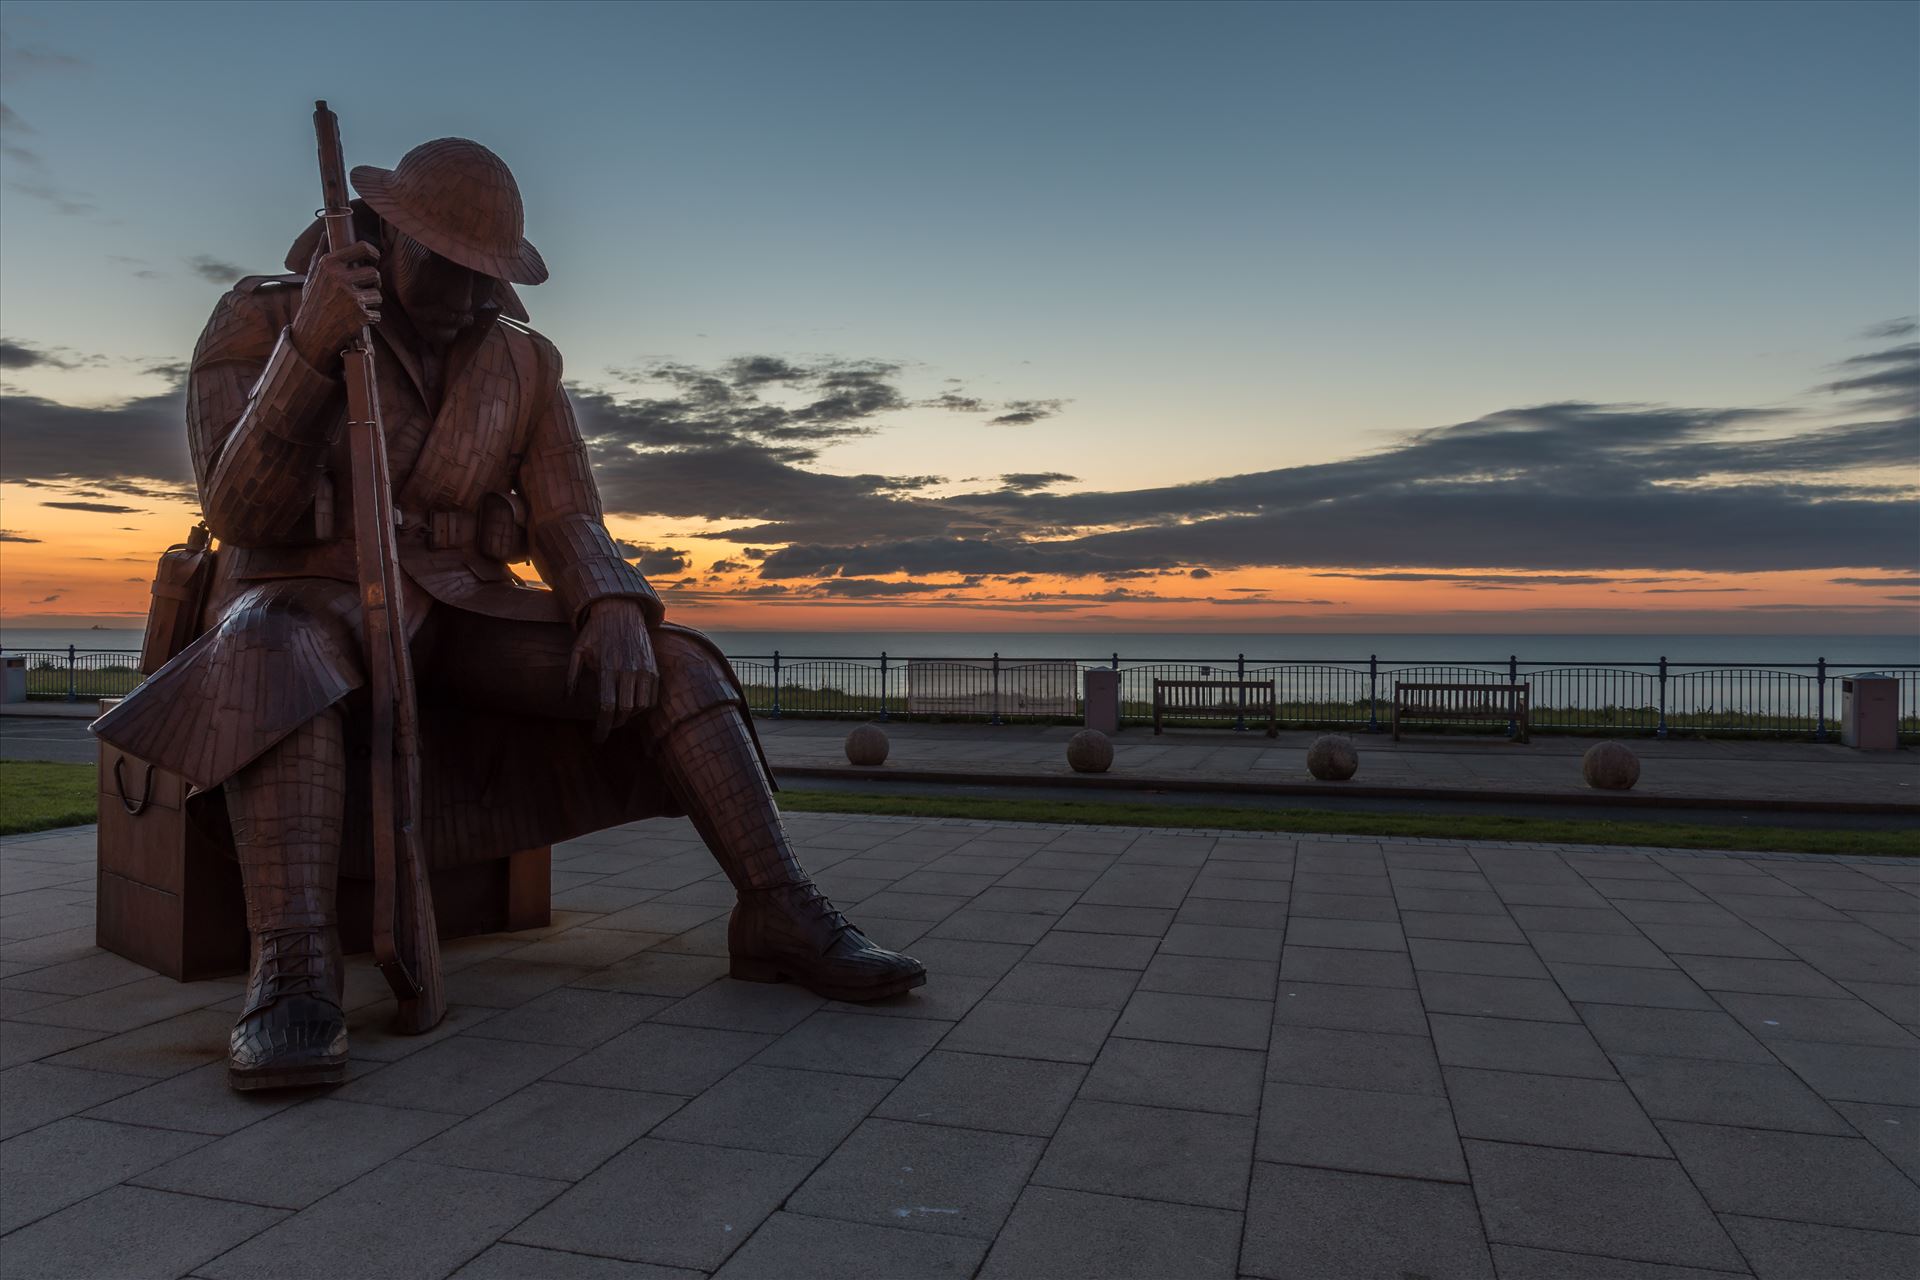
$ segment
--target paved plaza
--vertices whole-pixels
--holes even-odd
[[[1,845],[0,1275],[15,1277],[751,1277],[1442,1277],[1832,1280],[1920,1275],[1920,861],[1696,854],[797,815],[791,826],[823,883],[880,940],[923,957],[933,974],[923,990],[867,1009],[723,977],[728,888],[685,824],[660,820],[556,847],[552,928],[448,945],[452,1015],[427,1037],[384,1034],[388,1002],[369,963],[351,962],[354,1076],[335,1090],[290,1096],[229,1093],[221,1058],[240,983],[177,984],[93,948],[93,830],[13,838]]]

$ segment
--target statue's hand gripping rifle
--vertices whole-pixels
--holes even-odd
[[[425,864],[418,844],[419,744],[416,703],[396,541],[396,524],[383,428],[379,413],[371,328],[365,327],[343,353],[357,576],[363,613],[368,681],[374,889],[372,944],[376,963],[400,1002],[395,1024],[403,1031],[421,1032],[436,1024],[445,1012],[437,938]],[[336,115],[321,100],[314,113],[323,191],[323,216],[330,252],[345,250],[357,242]]]

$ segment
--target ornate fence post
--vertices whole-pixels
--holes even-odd
[[[1004,723],[1001,714],[1000,654],[996,651],[992,658],[992,714],[990,723],[994,725],[1000,725]]]
[[[1510,686],[1518,685],[1517,655],[1510,655],[1508,670],[1508,682]],[[1507,734],[1509,738],[1516,736],[1517,730],[1517,723],[1511,716],[1511,710],[1515,707],[1517,695],[1509,694],[1510,716],[1507,727]]]
[[[1380,733],[1380,728],[1377,715],[1378,703],[1378,663],[1377,654],[1370,654],[1369,661],[1368,722],[1367,733]]]
[[[72,702],[78,702],[77,687],[77,660],[75,646],[70,644],[68,648],[69,670],[69,685],[65,701]]]
[[[1825,697],[1827,685],[1826,661],[1823,655],[1817,662],[1817,722],[1815,738],[1816,742],[1825,742],[1828,738],[1825,710]]]
[[[772,718],[778,718],[782,717],[781,696],[781,659],[780,652],[775,648],[773,655],[773,700],[771,714]]]
[[[882,722],[889,720],[888,703],[888,674],[889,670],[887,653],[883,650],[880,655],[880,709],[879,718]]]
[[[1667,656],[1662,655],[1659,661],[1658,686],[1659,705],[1658,710],[1658,722],[1655,736],[1660,739],[1668,738],[1669,731],[1667,721],[1667,702],[1669,673]]]
[[[1237,657],[1236,678],[1240,685],[1237,691],[1237,711],[1235,728],[1237,732],[1245,732],[1246,686],[1245,654],[1241,652]]]

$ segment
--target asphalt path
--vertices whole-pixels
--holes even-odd
[[[0,760],[37,760],[70,763],[92,763],[97,759],[94,739],[88,731],[88,721],[75,718],[43,718],[35,716],[7,716],[0,719]]]
[[[1302,809],[1333,812],[1416,815],[1486,815],[1578,820],[1613,819],[1638,823],[1821,830],[1914,830],[1914,819],[1901,815],[1621,806],[1586,804],[1576,807],[1546,802],[1503,802],[1308,795],[1265,795],[1189,790],[1089,791],[1071,786],[1007,786],[872,779],[796,778],[788,783],[793,789],[830,792],[1023,800],[1058,800],[1262,810]],[[96,746],[84,720],[25,717],[0,718],[0,759],[94,763]]]

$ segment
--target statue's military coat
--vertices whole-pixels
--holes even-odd
[[[500,312],[519,308],[505,287],[447,354],[437,387],[393,313],[376,329],[375,358],[410,626],[445,622],[449,612],[499,621],[488,634],[508,637],[497,674],[508,706],[527,703],[512,637],[533,637],[547,668],[592,604],[611,597],[635,600],[644,611],[662,670],[661,704],[596,746],[581,721],[422,700],[422,821],[429,859],[436,865],[502,854],[646,816],[678,811],[649,755],[651,744],[679,718],[741,696],[725,660],[699,633],[662,623],[660,600],[607,533],[583,441],[560,381],[561,361],[550,341]],[[298,275],[244,280],[220,300],[194,352],[188,384],[188,432],[205,521],[221,543],[204,634],[94,725],[102,739],[210,790],[325,708],[340,703],[354,726],[364,682],[343,385],[306,364],[286,336],[304,283]],[[348,871],[356,865],[363,804],[349,804]],[[548,590],[524,585],[507,565],[530,556]],[[364,788],[363,769],[349,769],[350,795]]]

